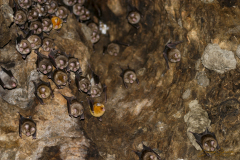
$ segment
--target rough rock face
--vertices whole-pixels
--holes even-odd
[[[100,41],[94,45],[94,53],[89,35],[91,34],[85,24],[77,23],[75,17],[69,16],[60,33],[52,31],[49,36],[55,39],[57,47],[62,48],[68,53],[73,54],[79,58],[84,74],[89,74],[87,70],[88,62],[96,74],[98,74],[101,82],[106,84],[108,93],[108,103],[104,102],[103,97],[94,100],[103,102],[106,109],[101,122],[90,114],[85,94],[78,92],[72,75],[72,83],[63,89],[57,89],[53,83],[44,76],[39,76],[36,70],[36,53],[31,53],[24,62],[15,48],[16,28],[15,24],[10,28],[12,41],[0,50],[0,65],[12,70],[14,75],[18,79],[19,85],[16,89],[11,91],[0,89],[0,114],[2,120],[0,126],[0,159],[55,159],[92,159],[127,160],[138,159],[137,155],[131,150],[142,150],[142,142],[156,151],[164,160],[200,159],[204,160],[209,158],[202,154],[189,131],[201,133],[208,127],[210,131],[215,133],[222,151],[213,155],[211,159],[230,160],[240,159],[239,133],[240,99],[240,60],[231,54],[236,51],[240,41],[239,27],[240,21],[240,2],[235,0],[231,1],[225,0],[204,1],[194,0],[153,0],[115,1],[96,0],[85,6],[98,6],[102,11],[101,17],[95,14],[93,20],[105,24],[109,27],[108,35],[101,35]],[[37,100],[32,94],[32,82],[36,78],[40,78],[51,83],[55,96],[44,101],[46,105],[40,105]],[[36,141],[24,136],[21,140],[18,135],[18,121],[19,117],[18,112],[25,116],[32,116],[37,123],[38,132]],[[69,118],[67,111],[66,101],[58,92],[68,96],[75,95],[77,99],[83,100],[85,117],[84,121]],[[184,41],[176,47],[181,51],[181,61],[177,63],[168,63],[171,69],[167,70],[163,52],[165,44],[170,41]],[[135,70],[139,83],[128,84],[128,88],[125,88],[120,76],[122,72],[121,68],[126,69],[128,65]],[[128,24],[126,17],[130,9],[129,4],[140,10],[143,15],[139,24],[139,30]],[[129,44],[129,46],[121,46],[117,57],[107,54],[103,55],[103,49],[111,40]],[[203,59],[207,60],[213,60],[213,69],[206,68],[200,59],[205,55],[206,46],[210,46],[208,54],[214,55],[214,59]],[[92,7],[91,12],[98,12]],[[221,57],[217,57],[220,53]]]
[[[236,60],[232,51],[223,50],[218,46],[220,45],[214,44],[208,44],[207,47],[206,47],[201,59],[204,66],[209,69],[217,72],[223,74],[223,73],[236,68]]]

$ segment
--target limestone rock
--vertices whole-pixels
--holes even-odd
[[[203,65],[207,68],[211,70],[213,70],[219,73],[223,74],[223,73],[236,68],[236,60],[232,51],[223,50],[218,46],[220,45],[214,44],[208,44],[201,58],[202,62]]]

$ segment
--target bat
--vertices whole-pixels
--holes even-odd
[[[11,71],[12,70],[6,70],[5,68],[1,67],[0,76],[0,85],[4,88],[2,89],[6,89],[10,90],[16,88],[18,83],[16,79],[13,75]]]
[[[31,35],[27,37],[27,39],[30,43],[31,44],[31,48],[34,50],[36,50],[41,47],[42,43],[42,38],[37,35],[35,35],[31,34]]]
[[[30,118],[26,118],[24,117],[18,112],[20,116],[19,123],[19,135],[22,139],[22,133],[29,137],[30,136],[32,136],[33,139],[36,139],[36,135],[37,129],[36,123],[33,120],[31,116],[28,117]]]
[[[45,38],[44,38],[42,42],[44,42],[42,44],[42,48],[45,52],[49,52],[49,51],[53,50],[54,46],[55,46],[54,41],[54,40],[47,37]]]
[[[51,50],[49,56],[50,61],[51,61],[55,68],[65,70],[63,69],[67,68],[68,64],[68,56],[65,52],[55,51]]]
[[[139,159],[140,160],[151,160],[149,159],[154,160],[161,160],[161,157],[153,150],[149,147],[145,146],[142,142],[143,146],[143,148],[141,152],[136,151],[132,151],[134,152],[138,155]]]
[[[87,94],[91,87],[91,85],[89,79],[85,77],[81,76],[80,75],[77,71],[75,74],[75,79],[76,85],[79,91],[83,92]]]
[[[137,84],[139,84],[139,80],[138,80],[136,75],[135,70],[130,69],[128,65],[128,69],[124,70],[121,68],[122,69],[122,73],[119,75],[122,77],[125,88],[129,88],[128,87],[126,83],[130,83],[131,85],[135,80]]]
[[[38,21],[31,22],[29,28],[30,31],[33,31],[34,34],[39,35],[42,33],[42,24],[40,20],[41,20],[39,17]]]
[[[58,3],[54,0],[50,0],[52,1],[47,4],[46,5],[48,14],[53,14],[57,11],[58,5]]]
[[[43,101],[43,99],[45,99],[49,97],[51,95],[53,99],[54,95],[52,89],[49,82],[45,82],[41,80],[39,81],[41,82],[37,83],[33,81],[35,87],[35,91],[34,93],[36,97],[42,105],[44,104]]]
[[[49,76],[47,77],[50,78],[51,78],[52,74],[53,66],[51,62],[48,57],[47,57],[43,55],[37,50],[35,50],[35,52],[38,56],[37,55],[36,67],[37,65],[37,70],[39,71],[45,75]]]
[[[63,0],[63,3],[67,6],[72,6],[78,1],[76,0]]]
[[[92,98],[88,98],[87,96],[88,103],[90,108],[90,112],[93,116],[98,118],[100,122],[101,120],[102,122],[102,117],[105,112],[105,108],[103,104],[101,103],[94,103],[94,100]]]
[[[128,3],[128,5],[130,9],[130,11],[128,13],[127,17],[126,17],[128,21],[128,23],[137,29],[139,29],[140,25],[139,27],[139,23],[140,21],[143,16],[139,10],[135,7],[134,7]]]
[[[81,103],[77,101],[76,97],[68,97],[61,94],[67,101],[68,113],[71,118],[74,118],[72,117],[76,118],[80,116],[80,119],[83,120],[84,120],[84,111],[83,102],[81,102]]]
[[[112,42],[110,43],[109,43],[107,47],[104,47],[103,54],[105,54],[105,52],[106,52],[111,55],[117,56],[119,54],[120,50],[120,45],[129,46],[129,44],[127,44],[116,42]]]
[[[43,32],[49,35],[51,30],[52,30],[53,26],[52,21],[51,23],[51,19],[47,18],[43,18],[42,21]]]
[[[91,97],[97,97],[101,96],[101,95],[104,91],[105,95],[105,104],[107,101],[107,87],[104,83],[103,86],[100,82],[99,76],[95,74],[93,70],[91,68],[89,64],[89,68],[91,69],[92,73],[92,77],[90,81],[91,87],[90,92],[87,93],[91,95]]]
[[[18,0],[18,5],[19,3],[20,7],[26,10],[32,5],[32,4],[31,0]]]
[[[63,20],[60,18],[55,16],[54,15],[51,19],[53,25],[53,29],[57,30],[59,32],[63,24]]]
[[[163,55],[165,59],[167,66],[168,70],[169,69],[168,58],[168,54],[167,56],[168,52],[172,49],[175,49],[177,45],[183,42],[184,41],[179,41],[172,43],[173,42],[169,42],[165,47],[163,53]],[[178,59],[178,56],[177,57]]]
[[[55,11],[55,15],[63,20],[64,23],[65,21],[66,23],[67,19],[69,12],[67,8],[63,6],[59,6],[61,7],[58,7],[56,13]]]
[[[208,156],[210,156],[210,154],[206,152],[208,152],[217,150],[221,149],[220,148],[218,144],[218,142],[214,133],[208,131],[208,128],[205,128],[207,129],[203,132],[198,134],[199,133],[194,133],[190,131],[190,133],[192,133],[196,139],[196,141],[202,149],[204,153]]]
[[[59,69],[55,69],[52,74],[51,78],[52,80],[59,89],[61,89],[64,85],[65,87],[68,81],[70,85],[70,81],[69,74],[67,74],[65,70]]]
[[[14,6],[13,11],[14,9],[14,19],[13,17],[15,24],[16,24],[22,29],[24,29],[25,24],[27,20],[27,14],[22,10],[20,8],[16,2],[14,1],[16,0],[12,1],[14,2]]]
[[[72,56],[69,56],[67,70],[69,73],[70,71],[75,72],[82,73],[82,72],[79,61],[78,59]]]
[[[25,60],[28,54],[30,54],[32,49],[31,46],[30,42],[28,40],[24,39],[22,35],[19,35],[17,32],[18,37],[17,35],[16,42],[16,47],[17,51],[21,54],[22,58]]]
[[[43,17],[46,16],[46,15],[48,11],[47,12],[47,7],[44,5],[40,5],[38,2],[37,5],[35,5],[36,10],[38,11],[38,15],[39,17]]]
[[[28,12],[27,17],[28,21],[33,22],[33,21],[37,21],[39,17],[38,14],[39,16],[39,14],[36,8],[30,7]]]

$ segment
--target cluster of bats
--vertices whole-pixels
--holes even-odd
[[[93,97],[100,97],[102,93],[105,93],[105,102],[107,102],[107,86],[101,83],[98,75],[94,73],[90,66],[91,72],[91,78],[82,75],[82,71],[80,65],[79,60],[72,55],[67,54],[61,50],[55,49],[54,40],[47,37],[43,37],[43,32],[47,34],[53,29],[59,31],[64,23],[67,19],[70,10],[76,17],[77,21],[84,22],[89,22],[90,18],[90,11],[84,7],[85,0],[63,0],[64,5],[54,0],[18,0],[17,4],[14,0],[14,22],[26,35],[24,39],[22,35],[18,35],[16,42],[16,48],[24,60],[33,49],[37,56],[36,67],[38,71],[45,75],[54,82],[56,86],[60,89],[71,83],[70,76],[69,78],[70,72],[74,72],[76,85],[79,91],[88,95],[87,99],[90,109],[90,113],[101,121],[101,117],[105,113],[105,109],[103,103],[94,103]],[[214,133],[210,132],[206,128],[206,131],[199,134],[190,132],[195,136],[197,142],[201,147],[205,153],[209,156],[209,151],[215,151],[216,149],[220,149]],[[24,117],[19,113],[20,117],[19,122],[19,134],[22,138],[22,133],[28,136],[32,136],[35,140],[37,129],[36,124],[30,115],[28,118]],[[83,103],[78,101],[76,97],[69,97],[62,95],[67,101],[68,113],[70,117],[84,119],[84,110]],[[34,94],[41,104],[44,104],[43,100],[49,97],[54,97],[53,91],[49,82],[45,82],[41,80],[38,82],[34,82],[35,90]],[[179,41],[177,42],[168,42],[164,48],[163,55],[166,61],[167,67],[169,69],[168,61],[173,62],[179,62],[181,58],[180,51],[175,47],[183,41]],[[17,87],[17,80],[13,75],[11,71],[1,67],[0,74],[0,85],[5,89],[13,89]],[[143,145],[142,151],[133,151],[139,156],[139,160],[145,160],[149,159],[154,160],[159,160],[161,159],[159,155],[149,147]],[[128,88],[127,84],[131,84],[135,82],[139,85],[139,81],[134,70],[129,68],[123,69],[121,75],[125,87]],[[127,19],[130,24],[137,29],[140,27],[139,22],[144,15],[134,7],[132,7],[127,16]],[[117,42],[110,42],[108,46],[104,47],[103,54],[107,53],[114,56],[118,55],[120,51],[120,45],[128,46],[130,45]],[[91,22],[86,25],[92,30],[91,41],[94,44],[98,42],[100,38],[100,33],[98,24]],[[44,52],[49,52],[48,56],[43,55],[38,51],[41,46]]]

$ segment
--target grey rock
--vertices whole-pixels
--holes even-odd
[[[223,73],[236,68],[236,60],[234,56],[234,53],[231,51],[224,50],[220,48],[218,44],[208,44],[201,58],[203,66],[211,70],[213,70],[219,73],[223,74]]]
[[[198,84],[204,87],[208,86],[210,81],[209,81],[208,77],[207,77],[205,72],[201,72],[197,73],[197,75],[196,77]]]

